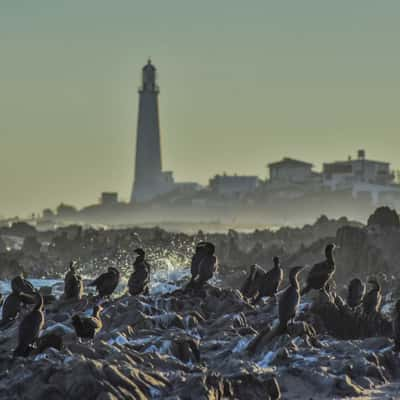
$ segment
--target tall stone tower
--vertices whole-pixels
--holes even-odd
[[[158,99],[159,89],[156,83],[156,69],[149,59],[148,62],[142,69],[142,86],[139,91],[139,104],[137,130],[135,169],[135,175],[131,199],[131,202],[144,202],[149,200],[166,191],[166,184],[161,164],[161,154],[160,133],[158,109]]]

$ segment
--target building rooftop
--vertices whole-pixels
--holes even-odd
[[[309,167],[313,167],[313,164],[299,160],[294,159],[286,157],[280,161],[269,163],[268,166],[269,168],[273,167],[286,166],[291,166],[295,167],[298,166]]]
[[[390,162],[372,160],[366,158],[366,154],[365,150],[360,149],[362,150],[358,150],[357,154],[357,158],[353,159],[350,155],[347,160],[335,161],[322,164],[324,165],[325,168],[325,165],[346,165],[351,164],[355,162],[359,162],[361,161],[372,164],[390,165]]]
[[[255,176],[249,175],[236,175],[238,174],[230,175],[224,174],[222,175],[218,174],[209,180],[214,181],[226,181],[224,182],[231,181],[235,181],[254,180],[258,180],[259,178],[258,176],[254,175]]]
[[[363,162],[370,163],[386,165],[390,165],[390,163],[389,162],[381,161],[367,159],[353,158],[355,159],[350,159],[343,161],[336,161],[325,163],[323,163],[324,167],[326,165],[345,165],[350,164],[354,162],[365,161]]]

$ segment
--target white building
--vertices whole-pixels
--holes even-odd
[[[354,185],[362,183],[367,184],[385,186],[390,185],[394,183],[394,175],[390,170],[390,164],[386,162],[369,160],[365,158],[365,151],[359,150],[357,159],[352,159],[350,158],[346,161],[339,161],[331,163],[323,163],[323,184],[331,188],[333,191],[338,190],[353,189]]]
[[[259,177],[255,176],[250,176],[228,175],[225,174],[221,175],[217,175],[209,181],[209,186],[212,191],[218,194],[229,197],[240,197],[241,195],[254,192],[258,187],[260,183]]]
[[[343,190],[351,190],[353,198],[357,198],[361,194],[370,194],[373,205],[378,205],[381,203],[398,207],[400,204],[400,186],[395,183],[395,175],[390,169],[390,163],[381,161],[370,160],[366,159],[364,150],[359,150],[357,159],[350,158],[346,161],[341,161],[323,164],[323,185],[329,187],[332,191]]]
[[[284,158],[280,161],[268,164],[269,172],[269,184],[296,184],[309,182],[309,181],[314,179],[318,175],[312,171],[313,164],[306,162],[289,158]]]

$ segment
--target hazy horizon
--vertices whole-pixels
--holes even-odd
[[[96,202],[101,191],[118,191],[122,200],[129,199],[133,179],[138,93],[142,67],[150,56],[158,70],[163,169],[174,171],[176,181],[197,181],[205,184],[212,175],[223,172],[267,176],[266,164],[286,156],[313,162],[318,171],[323,162],[355,157],[357,149],[366,149],[367,158],[390,161],[393,169],[400,169],[398,149],[400,143],[398,109],[400,101],[400,55],[397,49],[400,37],[400,3],[393,1],[378,2],[371,0],[349,2],[293,1],[285,2],[253,1],[251,6],[238,0],[191,2],[179,1],[159,2],[86,0],[59,2],[53,0],[21,1],[4,0],[0,6],[0,49],[2,56],[0,101],[2,112],[0,123],[0,216],[26,215],[63,202],[80,207]]]

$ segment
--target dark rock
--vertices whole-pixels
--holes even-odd
[[[62,336],[52,332],[51,332],[41,336],[37,341],[37,348],[38,352],[42,352],[49,348],[58,349],[56,350],[61,350],[63,346],[63,341]]]
[[[400,221],[399,216],[395,210],[385,206],[384,207],[380,207],[376,209],[374,213],[369,217],[367,223],[369,227],[374,226],[378,226],[383,229],[388,228],[400,228]]]
[[[105,365],[103,368],[104,373],[107,378],[111,383],[113,385],[117,387],[121,387],[127,391],[134,396],[134,398],[139,400],[141,399],[145,400],[147,397],[139,388],[134,382],[122,374],[115,366],[111,365]]]
[[[333,392],[333,394],[343,396],[353,396],[351,397],[359,396],[363,395],[364,392],[362,388],[353,382],[352,381],[349,376],[345,375],[342,377],[338,377],[335,382]]]

